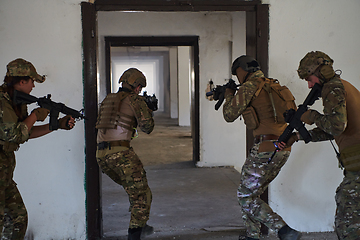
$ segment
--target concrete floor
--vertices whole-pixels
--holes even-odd
[[[192,161],[192,145],[190,128],[176,126],[176,120],[165,119],[161,116],[155,117],[156,126],[153,132],[149,135],[140,132],[138,138],[132,141],[132,145],[142,161],[147,172],[148,182],[153,194],[153,202],[148,224],[154,227],[155,233],[145,239],[180,240],[210,240],[214,239],[237,240],[240,234],[244,235],[245,231],[235,193],[239,183],[239,172],[230,167],[222,168],[196,168]],[[122,187],[114,183],[103,173],[102,178],[102,189],[103,239],[112,240],[127,240],[127,232],[130,215],[128,211],[129,205],[127,196]],[[307,240],[337,240],[335,233],[304,233],[302,239]],[[261,239],[273,240],[278,238],[270,232],[269,236],[265,236]]]

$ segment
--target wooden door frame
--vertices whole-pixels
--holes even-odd
[[[101,199],[100,171],[96,161],[96,134],[95,127],[97,112],[98,97],[97,92],[97,65],[98,61],[97,56],[97,11],[119,11],[130,10],[155,11],[246,11],[246,54],[253,56],[258,60],[266,77],[268,73],[268,50],[269,28],[269,5],[261,4],[260,0],[249,1],[217,0],[211,1],[205,0],[201,1],[189,0],[158,1],[138,0],[98,0],[94,3],[84,2],[81,3],[83,46],[83,61],[84,105],[85,112],[89,120],[85,121],[85,180],[86,202],[86,219],[87,239],[92,240],[97,240],[102,238],[102,222]],[[247,150],[253,145],[253,138],[252,133],[248,131],[246,137],[247,141]],[[196,86],[194,96],[200,96],[199,86]],[[199,108],[199,101],[194,98],[195,107]],[[261,197],[267,201],[268,199],[267,193]],[[197,136],[199,136],[199,125],[197,125]],[[266,229],[262,230],[265,234]]]

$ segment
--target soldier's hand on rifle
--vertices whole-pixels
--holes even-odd
[[[291,147],[294,143],[298,141],[300,137],[299,136],[298,132],[293,132],[290,137],[288,141],[286,143],[284,142],[277,142],[277,148],[279,148],[279,150],[282,150],[286,148]]]
[[[48,109],[39,107],[39,108],[34,109],[32,112],[33,114],[34,112],[37,118],[37,121],[44,121],[50,112]]]
[[[308,110],[304,113],[301,116],[300,120],[305,123],[310,125],[314,124],[315,115],[316,111],[310,109]]]
[[[70,116],[71,115],[66,115],[66,116],[59,119],[59,128],[62,129],[68,130],[72,129],[75,125],[75,119]]]
[[[225,92],[225,96],[229,95],[231,95],[229,94],[234,95],[237,89],[237,86],[234,80],[230,79],[229,78],[229,82],[225,85],[226,89]]]

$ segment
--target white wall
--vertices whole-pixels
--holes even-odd
[[[178,117],[179,126],[190,126],[190,100],[191,96],[190,95],[191,91],[190,86],[191,88],[190,81],[190,47],[186,46],[179,46],[178,49],[178,87],[179,93],[178,91],[179,101],[179,119]]]
[[[47,75],[47,80],[41,84],[37,84],[32,94],[41,97],[51,92],[53,101],[64,103],[68,106],[77,109],[83,108],[82,57],[81,44],[82,40],[80,0],[66,0],[58,1],[38,0],[34,1],[12,0],[0,0],[0,75],[5,76],[7,63],[19,57],[23,58],[33,63],[39,73]],[[85,225],[84,154],[84,124],[81,120],[72,131],[60,130],[38,139],[34,139],[22,145],[16,153],[17,163],[14,179],[17,183],[28,211],[29,217],[28,235],[32,235],[34,239],[85,239],[86,230]]]
[[[178,68],[177,64],[178,58],[178,52],[177,47],[171,47],[169,50],[169,67],[170,71],[169,75],[170,81],[170,117],[173,118],[178,118],[179,114],[178,113]]]
[[[277,0],[267,0],[266,3],[270,3],[269,76],[277,78],[291,89],[295,96],[297,104],[301,104],[309,92],[305,81],[300,80],[296,72],[299,62],[308,51],[322,50],[334,59],[334,68],[343,70],[342,77],[360,89],[360,73],[359,69],[360,55],[360,50],[358,42],[360,35],[357,24],[360,20],[360,1],[356,0],[339,1],[335,0],[305,0],[301,1]],[[289,160],[278,177],[270,187],[270,197],[271,205],[291,226],[303,231],[332,231],[335,211],[335,191],[342,179],[342,172],[339,168],[335,154],[329,142],[321,143],[295,144]],[[316,104],[317,109],[322,110],[321,101]]]
[[[181,36],[188,35],[199,36],[200,72],[200,93],[204,95],[200,95],[200,161],[197,166],[221,166],[228,165],[240,168],[245,158],[245,128],[243,122],[239,121],[229,124],[224,121],[222,114],[222,109],[215,111],[214,108],[215,102],[209,102],[205,97],[205,90],[208,82],[211,78],[217,84],[224,84],[226,79],[230,78],[230,68],[232,60],[240,55],[245,53],[245,13],[241,12],[233,13],[218,12],[214,13],[204,12],[196,13],[184,12],[179,13],[159,12],[126,13],[118,12],[98,12],[99,52],[99,64],[100,100],[104,96],[105,92],[103,79],[105,79],[104,40],[104,36]],[[233,43],[234,55],[231,57],[231,40]]]

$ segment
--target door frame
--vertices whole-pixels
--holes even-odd
[[[199,74],[199,36],[165,36],[147,37],[139,36],[123,37],[105,36],[105,60],[106,82],[106,92],[110,94],[111,84],[111,47],[141,46],[188,46],[192,48],[191,54],[191,58],[193,63],[194,75],[194,86],[191,93],[191,133],[193,141],[193,160],[194,164],[199,161],[200,157],[200,136],[199,132],[200,126],[199,127],[200,121],[200,112],[199,105],[200,107]]]
[[[261,4],[260,0],[247,1],[219,0],[207,1],[209,0],[171,0],[173,1],[163,0],[152,1],[144,0],[96,0],[95,3],[85,2],[81,3],[83,46],[83,60],[84,106],[85,112],[89,120],[85,121],[85,180],[86,202],[86,219],[87,239],[92,240],[102,239],[101,185],[100,184],[101,176],[99,168],[96,161],[96,133],[95,126],[97,114],[98,101],[97,88],[97,65],[98,61],[97,56],[97,11],[123,11],[127,10],[152,11],[246,11],[246,54],[253,56],[257,59],[261,66],[266,77],[268,74],[268,50],[269,28],[269,4]],[[199,86],[195,86],[194,99],[194,104],[195,114],[199,114],[199,101],[195,98],[200,95]],[[246,147],[248,151],[253,144],[253,137],[251,132],[247,130],[246,139]],[[193,137],[199,137],[199,119],[197,119],[196,132],[198,133]],[[268,201],[268,197],[267,192],[261,196],[263,200]],[[266,233],[267,231],[264,227],[261,232]],[[199,53],[194,52],[193,56],[198,56]],[[194,62],[194,66],[198,66],[198,62]],[[200,153],[200,144],[198,147]]]

